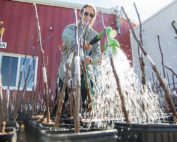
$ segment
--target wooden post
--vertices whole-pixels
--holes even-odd
[[[0,74],[0,110],[1,114],[0,121],[0,132],[4,133],[5,127],[5,118],[4,105],[3,97],[2,90],[2,86],[1,73]]]
[[[44,86],[45,102],[47,110],[47,123],[49,123],[50,117],[49,101],[49,91],[48,84],[47,73],[44,57],[44,51],[42,45],[41,30],[40,26],[39,21],[38,13],[36,4],[34,3],[33,3],[35,10],[35,14],[36,22],[37,30],[39,41],[39,45],[41,50],[42,58],[42,67],[43,65],[42,69],[43,79]]]
[[[143,53],[142,55],[139,45],[138,48],[138,53],[140,65],[141,70],[142,78],[141,80],[143,85],[147,84],[146,83],[145,74],[145,65],[143,57]],[[134,2],[134,6],[138,17],[140,28],[140,34],[139,32],[140,37],[141,45],[143,45],[142,30],[142,25],[140,16],[135,3]]]
[[[114,65],[114,62],[112,57],[112,53],[110,50],[109,53],[110,51],[109,56],[110,54],[111,68],[112,66],[114,76],[116,81],[117,89],[118,90],[121,102],[122,105],[121,106],[122,111],[124,115],[125,119],[126,122],[130,122],[129,119],[129,118],[125,105],[125,101],[122,90],[120,83],[120,81]],[[102,22],[106,35],[106,39],[107,47],[110,48],[108,41],[108,38],[105,25],[104,23],[103,14],[102,15]]]
[[[81,96],[80,92],[81,86],[80,71],[80,47],[78,35],[78,22],[77,15],[77,11],[76,9],[74,10],[75,16],[75,34],[76,44],[75,51],[76,55],[74,59],[75,66],[74,81],[74,91],[73,91],[75,98],[74,120],[75,132],[78,133],[80,132],[80,122],[79,118],[80,106],[80,94]]]

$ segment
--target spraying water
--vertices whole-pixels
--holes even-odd
[[[140,82],[137,76],[134,71],[133,67],[131,67],[128,60],[126,56],[120,48],[118,52],[113,58],[117,74],[119,75],[120,82],[125,100],[125,106],[129,116],[130,122],[137,123],[156,123],[161,120],[159,119],[165,116],[160,106],[159,99],[159,94],[157,94],[148,86],[143,86]],[[91,113],[85,112],[83,118],[90,121],[90,125],[92,121],[100,127],[106,124],[104,122],[107,124],[111,121],[117,121],[121,122],[125,121],[123,113],[121,107],[121,101],[117,89],[115,78],[113,74],[111,66],[109,56],[103,55],[101,64],[95,67],[94,68],[94,74],[95,78],[92,78],[94,86],[93,88],[94,92],[93,101],[93,109]]]

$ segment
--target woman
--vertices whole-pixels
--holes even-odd
[[[82,7],[82,8],[80,12],[80,20],[77,27],[78,29],[78,35],[80,46],[80,58],[82,63],[83,61],[85,65],[96,65],[99,61],[101,53],[100,46],[100,42],[95,43],[92,45],[88,42],[90,41],[98,34],[92,27],[95,21],[97,12],[96,13],[96,9],[93,5],[87,4]],[[76,45],[77,47],[75,34],[76,28],[75,24],[68,24],[70,25],[66,26],[62,34],[63,48],[62,54],[62,58],[60,64],[58,74],[58,79],[57,83],[60,91],[63,85],[63,81],[65,77],[69,74],[66,75],[66,64],[68,60],[70,57],[71,52],[75,52]],[[81,82],[82,82],[81,86],[81,90],[82,102],[85,102],[87,96],[86,94],[86,90],[84,82],[83,72],[81,69]],[[75,71],[74,60],[73,60],[76,55],[76,53],[74,53],[74,56],[72,60],[71,67],[71,71],[69,75],[70,76],[71,76],[71,80],[73,80]],[[68,94],[66,94],[65,101],[66,102]],[[86,106],[81,106],[84,107]]]

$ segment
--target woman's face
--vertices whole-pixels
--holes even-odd
[[[88,22],[89,26],[93,26],[92,25],[95,19],[95,15],[94,10],[90,7],[86,7],[83,11],[83,12],[81,17],[83,25],[86,25]]]

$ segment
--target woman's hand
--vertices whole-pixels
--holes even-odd
[[[92,64],[92,58],[90,56],[86,56],[84,59],[84,63],[87,64]]]
[[[88,42],[85,42],[84,47],[84,49],[88,51],[92,49],[92,45]]]

